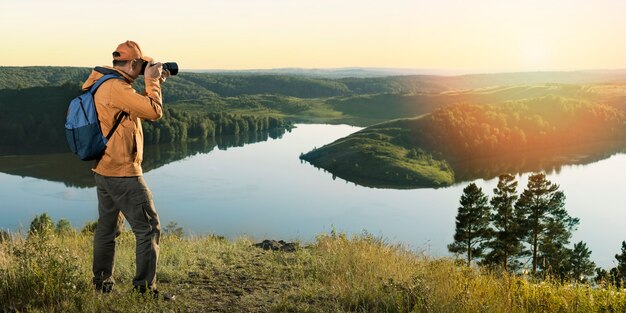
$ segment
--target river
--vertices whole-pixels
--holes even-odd
[[[316,235],[336,230],[350,234],[357,234],[366,231],[391,243],[400,243],[433,256],[449,256],[447,245],[452,241],[458,204],[463,188],[470,182],[463,182],[447,188],[401,190],[369,188],[345,181],[299,160],[300,153],[309,151],[361,129],[344,125],[298,124],[295,129],[276,136],[263,136],[221,146],[182,147],[183,152],[173,152],[163,147],[146,147],[147,171],[144,176],[153,194],[162,225],[174,221],[189,234],[214,234],[232,238],[247,236],[254,240],[273,239],[313,241]],[[36,215],[46,212],[55,220],[66,217],[76,229],[97,218],[97,201],[88,163],[82,163],[69,154],[53,154],[34,156],[0,156],[0,227],[14,231],[27,230],[30,222]],[[580,225],[574,233],[572,243],[584,240],[592,251],[592,258],[598,265],[606,268],[614,265],[614,255],[620,252],[621,242],[626,239],[626,183],[626,154],[616,153],[583,165],[565,165],[548,169],[548,179],[560,185],[566,196],[566,208],[571,216],[580,218]],[[491,196],[498,179],[475,179],[475,183]],[[518,174],[519,192],[527,184],[528,173]],[[158,159],[150,160],[149,154],[159,155]]]

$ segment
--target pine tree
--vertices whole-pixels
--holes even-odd
[[[615,269],[615,273],[614,277],[618,286],[620,286],[624,285],[624,281],[626,276],[626,241],[622,241],[621,250],[621,254],[616,254],[614,258],[618,261],[617,266]]]
[[[626,268],[626,241],[622,241],[621,248],[621,253],[614,256],[617,261],[617,266],[612,268],[608,271],[599,267],[595,269],[596,274],[595,281],[599,284],[608,284],[613,285],[619,289],[621,289],[624,284],[624,280]]]
[[[580,241],[574,245],[574,247],[570,254],[569,263],[571,267],[570,277],[576,280],[582,281],[586,281],[586,277],[593,275],[595,267],[595,263],[590,260],[591,252],[588,248],[584,242]]]
[[[522,249],[520,238],[520,219],[514,207],[515,201],[518,199],[517,190],[518,183],[513,175],[507,174],[503,174],[499,176],[499,181],[497,186],[494,190],[494,196],[490,201],[493,211],[491,215],[491,221],[494,228],[493,238],[487,244],[491,250],[485,258],[485,264],[499,266],[506,271],[516,267],[509,261],[521,253]]]
[[[532,273],[536,275],[538,266],[544,270],[561,271],[563,259],[567,254],[565,247],[571,237],[572,231],[578,223],[578,219],[570,217],[564,207],[565,196],[563,192],[558,190],[559,186],[547,180],[544,173],[535,173],[530,175],[527,187],[522,193],[515,206],[519,211],[523,221],[521,225],[525,231],[523,237],[530,246],[532,258]]]
[[[483,193],[482,189],[471,183],[463,191],[460,201],[461,206],[458,209],[458,213],[456,217],[456,227],[454,237],[454,242],[448,246],[449,251],[455,253],[465,253],[467,257],[467,265],[470,266],[472,259],[483,255],[485,241],[491,237],[491,229],[489,228],[490,208],[488,205],[488,197]]]
[[[545,234],[539,248],[541,254],[542,262],[540,265],[542,269],[547,270],[564,280],[572,270],[570,260],[571,255],[573,251],[566,247],[572,235],[572,232],[579,223],[579,219],[570,217],[565,209],[561,207],[553,211],[547,222]]]

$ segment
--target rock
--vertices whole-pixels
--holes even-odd
[[[299,244],[294,242],[289,243],[282,240],[278,241],[272,240],[265,240],[262,242],[254,244],[255,247],[261,248],[265,250],[279,251],[288,252],[294,252],[299,248]]]

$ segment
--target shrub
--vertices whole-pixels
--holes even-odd
[[[58,234],[66,234],[74,232],[74,229],[73,229],[69,220],[63,218],[58,221],[56,226],[55,231]]]
[[[175,222],[171,221],[165,226],[164,230],[164,234],[181,238],[182,237],[184,236],[184,232],[183,228],[178,226],[179,225]]]
[[[39,234],[44,235],[55,229],[54,224],[50,217],[47,213],[43,213],[43,214],[36,216],[32,221],[30,225],[29,234]]]
[[[68,249],[60,247],[55,240],[47,236],[42,236],[37,233],[31,233],[27,240],[14,240],[6,251],[12,262],[0,268],[0,302],[3,306],[1,310],[29,311],[29,308],[39,308],[52,310],[77,309],[75,305],[85,302],[78,299],[84,295],[77,292],[77,289],[84,289],[88,286],[87,275],[81,272],[79,257]],[[42,225],[47,225],[44,217]]]
[[[0,243],[2,243],[11,239],[11,234],[7,231],[3,229],[0,229]]]
[[[91,234],[95,233],[95,232],[97,225],[98,222],[96,221],[88,221],[82,229],[81,232],[81,234]]]

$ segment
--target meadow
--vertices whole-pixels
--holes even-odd
[[[133,293],[131,283],[134,272],[134,237],[130,231],[124,231],[117,240],[115,274],[116,284],[111,294],[100,294],[91,285],[91,265],[92,235],[87,227],[80,232],[65,227],[62,231],[46,230],[29,234],[3,234],[0,246],[0,311],[7,312],[292,312],[623,312],[626,308],[626,293],[611,286],[564,282],[549,279],[537,281],[530,277],[489,271],[483,268],[467,267],[449,258],[434,258],[400,245],[391,245],[384,239],[365,233],[351,237],[335,232],[319,235],[313,243],[296,243],[296,250],[262,250],[245,237],[230,241],[217,236],[181,236],[180,231],[168,231],[162,238],[159,265],[159,290],[177,295],[177,301],[168,302]]]

